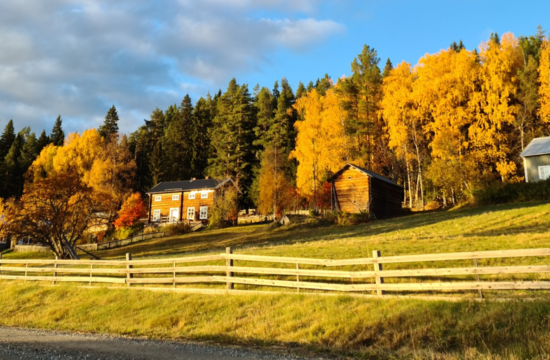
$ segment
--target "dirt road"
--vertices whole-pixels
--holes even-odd
[[[168,359],[203,360],[222,359],[296,359],[296,356],[269,353],[264,351],[244,349],[237,347],[226,347],[183,342],[159,341],[125,338],[112,336],[77,334],[0,327],[0,359],[5,360],[35,359],[46,360],[116,359],[125,360],[157,359],[161,360]]]

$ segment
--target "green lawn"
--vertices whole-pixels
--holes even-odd
[[[200,340],[262,346],[281,346],[299,351],[325,352],[370,358],[497,359],[519,359],[546,358],[550,352],[550,295],[544,292],[525,292],[521,293],[485,292],[489,299],[519,295],[515,301],[425,301],[409,299],[371,299],[351,296],[265,295],[254,294],[234,296],[147,292],[141,290],[109,289],[99,286],[86,290],[70,285],[42,286],[36,284],[0,281],[0,325],[19,326],[137,335],[159,338]],[[373,250],[380,250],[383,256],[409,254],[508,249],[550,248],[550,203],[525,203],[418,214],[356,226],[343,227],[299,220],[287,227],[273,228],[263,224],[196,233],[144,242],[127,247],[96,253],[103,258],[122,258],[126,252],[131,252],[135,258],[177,256],[223,252],[226,246],[232,246],[235,253],[322,258],[342,258],[371,257]],[[527,264],[548,264],[548,258],[480,260],[480,265]],[[471,266],[471,262],[434,262],[413,264],[392,264],[384,268],[418,267]],[[497,279],[549,279],[546,275],[500,276]],[[18,258],[38,255],[8,253],[3,258]],[[521,301],[521,297],[537,297],[537,300]],[[238,265],[253,265],[239,260]],[[476,293],[460,295],[474,297]]]

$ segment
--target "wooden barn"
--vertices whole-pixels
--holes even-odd
[[[549,179],[550,177],[550,137],[542,137],[533,139],[520,155],[523,159],[525,175],[525,182],[536,182]]]
[[[161,182],[148,191],[149,198],[149,209],[148,222],[161,223],[187,222],[192,223],[200,222],[204,223],[208,222],[211,210],[220,191],[229,186],[235,186],[234,182],[230,179],[218,180],[220,179],[206,179],[165,182]]]
[[[332,209],[334,210],[352,213],[357,213],[365,210],[379,219],[392,217],[401,215],[403,196],[403,188],[392,181],[378,174],[360,167],[348,163],[331,177],[329,181],[332,185]]]

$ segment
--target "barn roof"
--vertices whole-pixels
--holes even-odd
[[[338,176],[348,167],[352,167],[366,174],[366,175],[396,186],[401,187],[402,187],[391,180],[387,178],[369,170],[363,168],[350,163],[348,163],[334,174],[329,180],[332,180]]]
[[[533,139],[520,155],[522,157],[535,156],[537,155],[550,154],[550,137],[541,137]]]
[[[162,182],[158,184],[151,189],[147,192],[148,194],[165,192],[201,190],[215,189],[219,187],[228,182],[232,182],[231,178],[222,180],[218,179],[200,179],[198,180],[186,180],[182,181]]]

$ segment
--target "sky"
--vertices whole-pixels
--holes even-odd
[[[295,91],[300,80],[305,84],[327,74],[334,79],[350,74],[350,65],[365,44],[376,50],[383,66],[388,57],[394,65],[404,61],[416,64],[423,55],[445,49],[454,41],[462,40],[469,50],[476,48],[494,32],[500,34],[511,32],[517,36],[534,34],[539,24],[546,29],[550,3],[546,1],[497,1],[441,0],[435,1],[379,0],[138,0],[8,0],[0,2],[0,128],[13,118],[16,131],[27,125],[38,134],[44,129],[49,133],[57,116],[61,114],[65,134],[99,126],[112,104],[118,109],[121,132],[128,133],[136,130],[155,108],[165,109],[172,104],[179,104],[187,92],[194,101],[207,94],[225,90],[233,76],[239,84],[248,84],[251,90],[257,84],[272,88],[275,81],[285,77]]]

